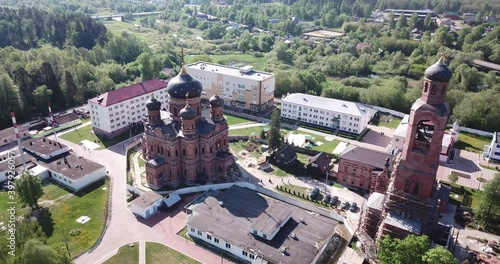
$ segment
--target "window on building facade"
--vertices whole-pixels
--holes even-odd
[[[226,248],[231,248],[231,245],[228,243],[226,243],[225,247],[226,245]]]
[[[242,253],[243,256],[248,256],[248,252],[247,252],[243,250]]]
[[[213,237],[209,234],[206,235],[206,236],[208,240],[211,240],[212,238]]]
[[[251,259],[255,259],[255,256],[252,254],[250,254],[249,257]]]
[[[214,238],[214,242],[217,243],[219,243],[219,239],[218,238]]]
[[[193,232],[195,232],[195,228],[191,227],[191,232],[195,233]]]

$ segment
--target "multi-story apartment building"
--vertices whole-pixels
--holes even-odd
[[[375,114],[375,110],[366,107],[358,103],[334,99],[299,93],[287,94],[282,99],[282,106],[281,117],[286,119],[297,120],[304,123],[307,123],[354,134],[361,134],[366,128],[368,124]]]
[[[147,114],[146,108],[144,106],[146,102],[153,94],[156,99],[164,105],[168,105],[168,95],[166,89],[168,81],[162,80],[149,80],[140,83],[107,92],[89,100],[88,102],[92,125],[95,134],[110,138],[127,132],[132,124],[142,122],[142,118]]]
[[[186,66],[187,72],[202,83],[203,90],[201,98],[207,100],[215,95],[219,95],[224,101],[226,106],[230,106],[243,109],[254,112],[262,112],[274,105],[275,76],[271,73],[255,71],[252,66],[246,66],[241,68],[237,68],[221,65],[204,62],[197,62]]]

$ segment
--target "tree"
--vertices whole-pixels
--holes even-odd
[[[387,17],[388,23],[390,29],[394,29],[396,25],[395,22],[395,18],[393,13],[391,12],[390,12]]]
[[[417,25],[419,18],[417,14],[418,13],[413,13],[410,19],[409,24],[409,28],[412,30],[416,28],[417,26]]]
[[[448,176],[448,180],[452,183],[452,185],[456,184],[456,182],[457,182],[459,178],[457,174],[456,173],[452,173]]]
[[[492,180],[491,180],[484,185],[481,202],[479,211],[478,212],[478,217],[486,223],[491,219],[491,210],[500,208],[500,204],[498,202],[500,199],[500,173],[497,173]]]
[[[24,173],[16,183],[17,190],[20,200],[31,207],[38,207],[38,199],[43,195],[43,191],[41,182],[40,177],[34,175],[28,172]]]
[[[430,14],[427,14],[424,21],[424,29],[426,30],[430,30],[432,20]]]
[[[447,250],[443,247],[442,246],[438,246],[429,250],[422,256],[422,260],[427,264],[455,264],[457,263],[457,259],[455,259],[451,252]]]
[[[424,235],[425,236],[419,236],[411,235],[402,240],[400,239],[392,239],[388,236],[384,237],[384,239],[377,241],[378,245],[378,249],[377,254],[381,264],[398,264],[419,263],[421,262],[417,260],[421,260],[423,255],[428,251],[429,247],[428,237]]]
[[[270,128],[268,132],[268,143],[269,147],[271,150],[275,150],[279,148],[282,144],[281,130],[280,121],[281,114],[279,109],[275,109],[272,114]]]
[[[24,249],[20,258],[22,259],[22,263],[27,264],[57,264],[59,263],[58,259],[58,255],[56,251],[49,247],[45,245],[41,242],[35,239],[31,239],[26,242]]]
[[[408,22],[406,16],[403,14],[401,14],[399,18],[397,23],[397,27],[398,29],[402,29],[408,27]]]
[[[66,95],[67,100],[69,105],[74,105],[76,101],[77,102],[81,102],[81,98],[78,97],[78,90],[75,84],[73,77],[69,71],[65,71],[64,76],[64,84]]]
[[[52,95],[52,90],[48,89],[46,85],[43,85],[38,87],[34,90],[33,95],[37,112],[42,113],[48,113],[48,107],[47,109],[48,102],[49,102]]]

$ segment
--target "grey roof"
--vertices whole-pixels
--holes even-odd
[[[104,166],[102,165],[74,154],[69,154],[67,155],[49,162],[41,162],[43,161],[36,162],[40,165],[47,168],[68,178],[74,180],[78,180],[83,177],[97,170],[104,168]]]
[[[330,164],[330,157],[324,152],[320,152],[320,153],[314,156],[309,158],[308,161],[307,165],[309,165],[312,163],[313,163],[317,164],[320,169],[325,170],[327,169]]]
[[[71,112],[63,114],[56,116],[52,117],[54,118],[54,122],[60,125],[68,123],[72,121],[80,119],[79,118],[79,116],[75,113],[72,110]]]
[[[58,150],[63,148],[67,148],[67,146],[59,142],[45,138],[46,137],[41,137],[39,138],[35,138],[29,139],[23,142],[22,144],[24,149],[28,150],[28,151],[40,153],[44,155],[49,155],[54,152]]]
[[[258,250],[262,251],[263,258],[271,263],[311,263],[318,252],[315,243],[321,244],[332,235],[338,222],[332,219],[309,212],[303,209],[272,198],[246,188],[234,185],[226,190],[211,191],[198,199],[189,208],[193,212],[188,218],[188,225],[202,231],[210,233],[213,237],[221,239],[250,253]],[[280,230],[272,240],[268,241],[251,234],[251,227],[263,214],[270,218],[274,217],[273,212],[291,210],[291,218]],[[289,255],[283,255],[279,250],[285,246]],[[296,234],[297,240],[290,237],[292,233]],[[299,222],[301,218],[305,220],[305,224]],[[218,203],[223,201],[223,207]]]
[[[294,93],[282,98],[282,103],[293,103],[305,106],[344,114],[361,117],[368,114],[368,109],[361,104],[354,102],[346,101],[335,99],[317,96],[306,94],[298,93]]]
[[[0,131],[0,139],[7,138],[5,137],[13,136],[15,132],[13,127],[11,127],[1,130]],[[22,133],[20,132],[27,132],[28,128],[27,126],[22,126],[18,125],[18,129],[21,137],[22,139]],[[4,142],[0,142],[1,145]]]
[[[383,204],[385,199],[385,195],[381,193],[375,192],[373,192],[369,197],[366,204],[369,208],[374,209],[381,211],[383,207]]]
[[[349,145],[339,157],[341,159],[358,162],[362,163],[378,168],[383,169],[386,163],[386,159],[389,158],[392,162],[393,156],[389,154],[368,149],[360,147],[353,145]]]
[[[278,151],[277,152],[275,158],[278,159],[288,161],[292,160],[297,157],[296,151],[289,145],[284,145],[286,146],[282,146],[282,148]]]
[[[269,235],[273,234],[276,230],[278,228],[282,225],[284,221],[288,220],[288,218],[292,213],[290,209],[283,207],[279,207],[277,206],[269,208],[268,212],[257,217],[250,227],[265,234]]]
[[[149,191],[142,194],[131,202],[131,204],[134,204],[143,209],[148,207],[152,204],[156,202],[157,200],[162,198],[163,197],[155,192]]]
[[[403,218],[402,216],[389,212],[384,220],[384,223],[410,232],[414,234],[420,234],[421,230],[422,224],[416,221],[407,218]]]

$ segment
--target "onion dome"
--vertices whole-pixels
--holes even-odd
[[[209,100],[210,105],[213,107],[223,107],[224,103],[224,100],[220,97],[217,95],[213,95],[215,96],[212,96]]]
[[[430,80],[432,81],[439,82],[449,82],[452,76],[452,73],[448,66],[444,63],[442,56],[437,62],[429,67],[425,70],[425,77]]]
[[[196,111],[191,107],[187,104],[184,108],[180,110],[180,116],[182,119],[183,120],[191,120],[195,119],[196,115]]]
[[[200,97],[202,92],[202,86],[201,82],[191,76],[187,72],[184,67],[183,67],[178,75],[169,81],[167,87],[167,91],[172,98],[181,99],[190,99]]]
[[[146,102],[146,107],[148,111],[159,111],[161,108],[161,102],[160,102],[155,98],[153,94],[152,94],[151,98]]]

